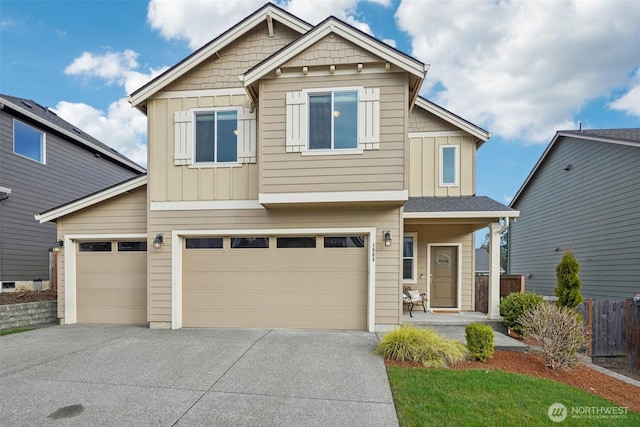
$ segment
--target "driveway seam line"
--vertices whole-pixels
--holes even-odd
[[[200,402],[207,393],[212,390],[215,386],[252,348],[260,341],[265,337],[273,331],[270,329],[252,343],[232,364],[215,380],[213,384],[198,397],[172,425],[174,427],[196,404]]]
[[[240,392],[218,391],[215,390],[211,393],[216,393],[237,395],[260,396],[269,397],[286,398],[304,400],[314,400],[319,401],[340,402],[364,403],[377,404],[394,404],[394,402],[367,400],[341,399],[333,398],[311,397],[294,396],[286,395],[273,394],[261,393],[244,393]]]

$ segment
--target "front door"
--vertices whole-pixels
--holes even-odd
[[[430,308],[455,308],[457,305],[457,269],[458,258],[457,247],[453,246],[431,246],[430,261],[431,284],[430,289]]]

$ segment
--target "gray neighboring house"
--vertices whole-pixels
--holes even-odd
[[[555,136],[512,201],[510,207],[520,210],[521,216],[510,228],[509,273],[526,275],[527,290],[553,296],[556,284],[555,269],[566,249],[571,247],[581,267],[582,293],[585,298],[601,299],[610,298],[630,298],[640,291],[640,128],[570,131],[558,131]]]
[[[41,278],[46,289],[50,274],[50,253],[56,239],[56,226],[52,223],[41,224],[34,219],[34,214],[74,200],[145,172],[145,169],[101,142],[60,118],[52,111],[31,100],[0,94],[0,285],[4,291],[31,285],[34,278]]]

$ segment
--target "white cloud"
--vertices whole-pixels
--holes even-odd
[[[611,109],[624,112],[632,116],[640,117],[640,67],[636,72],[633,84],[634,86],[626,93],[622,96],[608,105]]]
[[[396,14],[398,25],[412,36],[412,54],[424,62],[432,64],[423,91],[434,101],[506,138],[545,143],[558,129],[577,128],[574,117],[588,101],[605,95],[625,83],[631,70],[640,65],[637,42],[640,38],[640,8],[632,1],[565,0],[552,3],[533,1],[448,1],[402,0]],[[634,94],[629,94],[630,99],[622,98],[611,105],[629,112]]]
[[[385,38],[385,39],[381,40],[388,45],[393,47],[396,48],[396,41],[393,39],[389,39]]]
[[[146,165],[146,117],[141,113],[131,108],[130,104],[123,98],[109,106],[109,111],[105,113],[90,106],[82,103],[74,103],[63,101],[58,103],[54,110],[57,115],[97,139],[139,164]]]

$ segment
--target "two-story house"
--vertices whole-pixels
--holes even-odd
[[[50,269],[53,264],[52,249],[56,240],[56,224],[35,222],[33,215],[94,192],[133,176],[143,173],[145,169],[59,117],[55,113],[32,100],[6,95],[0,95],[0,283],[4,291],[30,288],[35,278],[42,279],[44,289],[49,286]]]
[[[518,212],[488,198],[475,196],[475,153],[491,134],[418,96],[428,66],[333,17],[313,26],[269,3],[130,95],[130,103],[148,116],[148,175],[71,204],[40,214],[39,221],[57,221],[59,238],[64,240],[59,314],[63,322],[148,322],[151,328],[226,327],[352,329],[380,330],[402,323],[402,283],[428,293],[430,309],[473,310],[474,231],[490,225],[493,238],[492,276],[498,292],[500,218],[516,217]],[[498,297],[494,297],[490,316],[497,316]]]

